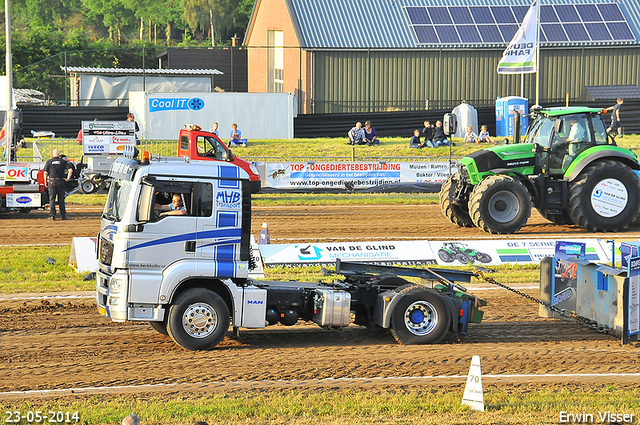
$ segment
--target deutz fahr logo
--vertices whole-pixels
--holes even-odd
[[[216,202],[219,207],[224,208],[228,208],[239,209],[240,207],[241,193],[238,191],[219,191],[216,196]]]

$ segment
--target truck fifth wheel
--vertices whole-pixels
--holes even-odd
[[[470,281],[472,272],[438,269],[424,269],[351,263],[336,261],[336,269],[324,273],[342,276],[338,281],[325,283],[258,281],[249,278],[249,272],[255,265],[250,255],[251,181],[246,171],[235,165],[220,161],[186,161],[176,158],[150,162],[122,157],[115,160],[110,172],[112,183],[102,218],[98,249],[99,266],[96,299],[100,314],[117,321],[148,321],[155,330],[168,335],[180,346],[189,350],[207,350],[219,344],[230,328],[261,328],[279,323],[288,326],[303,320],[314,322],[324,328],[345,328],[352,322],[371,328],[390,329],[397,342],[404,344],[438,343],[448,332],[458,335],[467,333],[469,323],[481,321],[480,300],[467,293],[461,285]],[[413,283],[399,276],[418,277],[432,285]],[[166,206],[171,199],[173,208]]]
[[[614,139],[606,134],[601,110],[587,107],[542,108],[534,105],[531,115],[534,120],[527,133],[526,144],[517,140],[512,144],[492,147],[475,152],[460,160],[457,171],[442,187],[440,195],[441,210],[447,219],[458,226],[476,226],[489,233],[506,234],[517,232],[525,225],[530,215],[532,206],[536,207],[542,216],[557,224],[575,224],[588,231],[601,232],[614,232],[626,229],[636,218],[640,205],[640,180],[634,171],[640,169],[635,152],[617,146]]]

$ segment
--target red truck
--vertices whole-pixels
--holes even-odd
[[[44,174],[41,168],[45,164],[27,163],[0,164],[0,212],[5,212],[13,210],[17,210],[21,212],[28,212],[32,209],[36,209],[41,208],[49,202],[48,192],[45,190],[44,179]]]
[[[202,130],[200,126],[194,125],[187,125],[184,129],[180,130],[178,148],[178,157],[186,157],[196,160],[211,160],[231,162],[246,171],[250,177],[251,192],[255,193],[259,192],[261,185],[261,180],[259,172],[256,166],[252,163],[233,155],[231,151],[215,134]]]

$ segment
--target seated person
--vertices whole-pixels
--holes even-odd
[[[467,129],[467,132],[464,137],[463,142],[464,143],[468,142],[471,143],[479,143],[479,139],[478,137],[473,130],[473,128],[470,124]]]
[[[482,125],[481,128],[480,135],[479,133],[478,138],[480,143],[485,142],[492,143],[496,143],[490,136],[486,125]]]
[[[424,121],[424,129],[423,127],[422,133],[425,138],[425,144],[428,145],[430,144],[428,143],[433,141],[434,133],[435,128],[434,130],[433,124],[432,126],[429,121]],[[435,145],[433,146],[429,146],[431,147],[435,147]]]
[[[370,146],[377,145],[379,145],[379,140],[377,137],[377,133],[374,127],[371,126],[371,122],[366,120],[364,128],[365,139],[365,143]]]
[[[365,133],[360,122],[357,122],[353,128],[348,132],[349,141],[348,144],[353,145],[363,145],[366,143],[365,138]]]
[[[414,134],[410,140],[410,144],[409,147],[412,148],[422,148],[426,145],[422,145],[420,141],[420,132],[418,129],[414,130]]]
[[[164,211],[160,215],[160,217],[171,215],[186,215],[187,213],[182,197],[179,193],[174,193],[172,198],[172,202],[168,205],[158,205],[157,203],[155,209],[158,211]]]
[[[444,130],[442,126],[442,121],[438,120],[435,127],[433,140],[436,146],[440,147],[441,146],[449,146],[450,144],[445,135]]]
[[[575,157],[580,149],[581,143],[585,141],[586,135],[585,129],[579,124],[577,119],[572,117],[569,121],[570,123],[570,129],[569,134],[566,140],[568,143],[567,154],[563,160],[562,168],[565,169]]]
[[[218,122],[214,122],[211,129],[209,131],[219,137],[218,128]]]
[[[247,143],[247,139],[242,139],[241,135],[241,131],[238,128],[236,123],[232,123],[232,130],[230,133],[230,140],[228,146],[241,146],[246,147]]]

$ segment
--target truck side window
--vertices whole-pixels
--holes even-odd
[[[213,210],[213,189],[211,184],[207,183],[194,183],[193,188],[193,192],[191,198],[192,205],[190,210],[192,215],[199,217],[211,217]]]
[[[189,137],[184,135],[182,137],[181,135],[180,146],[180,150],[187,151],[189,150]]]

